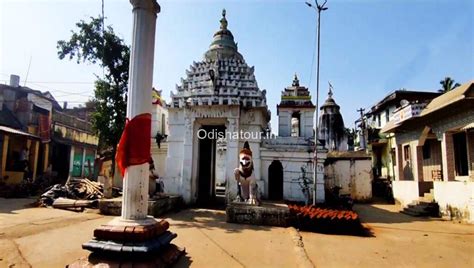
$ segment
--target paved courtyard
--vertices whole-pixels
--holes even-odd
[[[372,231],[374,237],[362,237],[331,235],[301,232],[306,254],[313,264],[318,267],[474,267],[474,226],[434,220],[414,218],[398,213],[395,205],[356,205],[356,209]],[[219,210],[197,209],[191,209],[167,215],[171,225],[170,229],[178,234],[175,244],[186,248],[187,255],[178,262],[177,267],[297,267],[300,262],[296,249],[293,232],[289,228],[266,227],[230,224],[225,223],[225,213]],[[32,208],[27,206],[33,199],[0,199],[0,267],[62,267],[81,257],[87,256],[88,252],[81,249],[80,244],[90,239],[94,228],[109,221],[112,217],[103,216],[92,210],[82,213],[46,208]]]

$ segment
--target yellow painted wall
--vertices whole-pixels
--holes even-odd
[[[59,133],[61,133],[62,138],[64,138],[72,140],[77,142],[90,144],[97,145],[98,145],[98,137],[94,135],[80,131],[60,125],[55,125],[54,128],[54,132]]]

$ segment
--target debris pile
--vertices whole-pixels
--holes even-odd
[[[97,182],[90,180],[86,178],[70,178],[65,185],[56,184],[47,189],[47,191],[40,196],[39,202],[41,206],[52,206],[56,199],[60,198],[64,198],[76,200],[97,200],[103,198],[103,185]],[[95,204],[93,201],[89,204]]]
[[[311,206],[304,206],[293,204],[289,204],[288,206],[292,215],[296,227],[303,230],[324,233],[343,234],[360,235],[367,236],[367,230],[361,223],[358,215],[355,211],[334,209]]]

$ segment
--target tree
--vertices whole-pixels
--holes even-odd
[[[445,77],[444,79],[440,81],[440,83],[442,86],[441,90],[440,88],[439,91],[440,92],[445,93],[454,89],[460,85],[459,83],[455,83],[455,81],[449,77]]]
[[[111,26],[103,27],[103,19],[100,17],[96,18],[90,17],[91,21],[87,22],[82,20],[76,24],[77,32],[71,31],[72,35],[69,41],[61,40],[57,42],[58,55],[61,60],[68,56],[69,60],[76,59],[78,64],[88,62],[94,64],[98,64],[104,69],[104,74],[103,79],[96,75],[97,79],[95,83],[94,98],[89,102],[95,105],[96,110],[92,115],[92,120],[93,128],[99,139],[99,149],[111,149],[114,156],[124,127],[126,116],[126,102],[128,86],[128,76],[130,49],[114,32]],[[112,171],[115,171],[115,160],[113,157],[112,162]]]

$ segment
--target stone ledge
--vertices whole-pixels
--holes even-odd
[[[266,202],[262,202],[261,206],[257,206],[249,205],[242,203],[233,202],[227,205],[226,210],[226,221],[230,223],[235,223],[257,225],[264,225],[273,226],[286,227],[290,226],[291,220],[291,215],[289,209],[286,204],[278,203]]]

